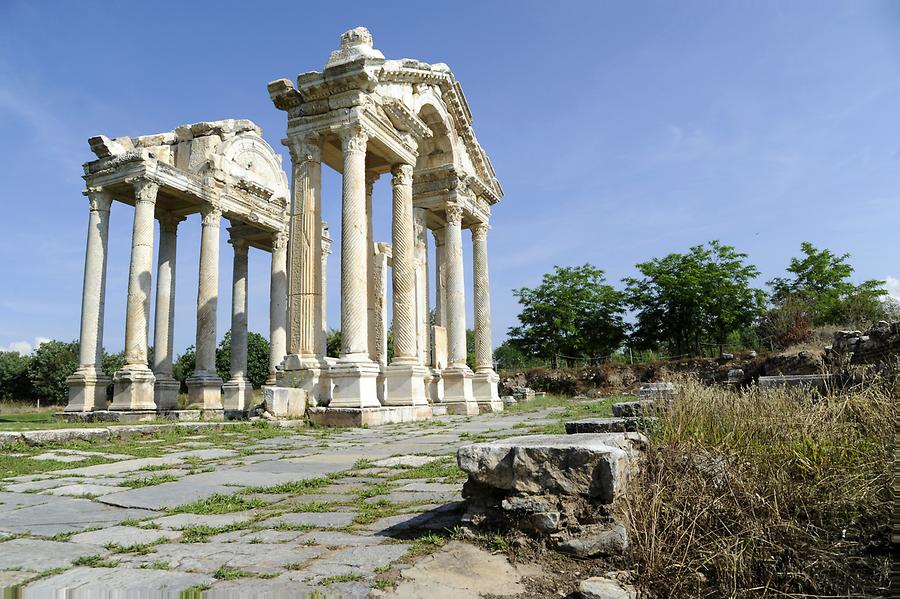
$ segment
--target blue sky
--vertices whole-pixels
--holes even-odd
[[[183,123],[224,118],[252,118],[278,152],[287,121],[268,99],[266,82],[321,68],[344,30],[364,24],[385,56],[448,63],[465,90],[479,139],[489,154],[507,194],[494,212],[490,238],[495,342],[500,342],[519,311],[511,289],[535,284],[555,265],[595,264],[614,282],[633,273],[635,263],[717,238],[746,252],[762,271],[759,284],[781,273],[804,239],[852,257],[859,278],[888,278],[900,294],[900,2],[839,2],[457,2],[451,7],[434,3],[168,2],[127,3],[0,0],[0,348],[28,348],[42,338],[73,339],[78,336],[87,204],[82,195],[81,164],[93,157],[85,140],[94,134],[137,135],[170,130]],[[115,352],[122,348],[132,209],[116,204],[111,219],[105,346]],[[195,215],[180,226],[177,275],[176,354],[194,342],[200,223]],[[250,328],[268,331],[268,256],[253,250],[250,267]],[[231,252],[222,237],[219,336],[229,328]],[[389,241],[389,181],[376,185],[376,238]],[[324,178],[325,217],[339,230],[340,181],[333,172]],[[337,255],[329,268],[331,326],[339,323]]]

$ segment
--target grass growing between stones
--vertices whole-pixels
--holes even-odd
[[[387,478],[392,481],[407,479],[422,479],[435,480],[447,483],[454,483],[461,482],[466,480],[466,474],[455,464],[455,458],[449,457],[445,457],[420,466],[412,467],[403,467],[397,472]]]
[[[892,504],[892,461],[896,388],[877,380],[859,388],[822,398],[812,398],[801,390],[750,390],[739,392],[709,387],[683,380],[677,399],[660,413],[659,429],[653,432],[642,470],[630,486],[625,502],[630,535],[630,554],[638,585],[661,597],[855,597],[888,596],[890,580],[890,527]]]
[[[278,573],[258,573],[246,571],[233,567],[222,565],[211,575],[218,580],[234,580],[242,578],[256,578],[265,579],[277,577]]]
[[[114,568],[119,565],[119,561],[110,560],[100,555],[90,555],[86,556],[83,556],[76,559],[72,562],[72,566],[77,567],[110,568]]]
[[[331,484],[332,480],[328,477],[323,477],[319,478],[309,479],[288,482],[268,487],[246,487],[240,492],[243,494],[289,494],[293,495],[309,493],[324,486]]]
[[[348,574],[342,574],[324,578],[320,580],[318,584],[321,586],[329,586],[338,583],[364,581],[366,577],[360,574],[350,573]]]
[[[211,514],[222,514],[243,511],[265,507],[267,505],[264,500],[257,498],[249,498],[245,497],[240,494],[215,494],[213,495],[193,502],[170,508],[167,511],[171,513],[186,513],[210,515]]]
[[[179,480],[177,476],[170,474],[166,474],[164,475],[157,475],[126,480],[118,483],[117,485],[132,488],[139,488],[156,485]]]

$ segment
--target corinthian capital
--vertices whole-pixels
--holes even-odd
[[[97,211],[106,212],[110,211],[111,205],[113,199],[112,195],[101,187],[88,187],[83,193],[88,199],[91,211]]]
[[[207,204],[201,207],[202,221],[202,226],[214,226],[218,227],[220,224],[222,213],[221,209],[217,206]]]
[[[478,241],[484,241],[486,238],[488,232],[491,228],[489,224],[480,222],[472,225],[470,228],[473,240]]]
[[[134,189],[135,198],[137,202],[144,202],[155,203],[159,186],[158,182],[146,177],[137,177],[132,182]]]
[[[287,139],[285,143],[288,147],[292,161],[295,165],[304,162],[321,162],[321,139],[319,135],[314,134],[301,137],[292,137]]]
[[[173,233],[177,231],[178,224],[183,221],[185,217],[174,215],[168,212],[158,212],[157,216],[160,226],[160,230]]]
[[[463,211],[462,207],[454,204],[449,204],[446,209],[447,225],[461,226]]]
[[[288,240],[288,233],[282,230],[277,232],[273,234],[272,245],[273,251],[284,249],[286,247]]]
[[[392,176],[392,186],[411,186],[413,179],[413,166],[408,164],[398,164],[393,166],[391,170]]]
[[[365,152],[367,146],[368,134],[363,127],[357,124],[346,127],[340,130],[339,134],[342,142],[342,148],[344,153],[357,152]]]

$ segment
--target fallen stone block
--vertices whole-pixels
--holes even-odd
[[[622,583],[612,578],[602,577],[592,577],[581,582],[579,589],[580,596],[584,599],[636,599],[637,595],[633,586]]]
[[[646,429],[653,426],[658,422],[658,418],[650,416],[649,417],[634,416],[630,417],[624,417],[590,418],[567,422],[565,424],[566,434],[601,433],[635,432]]]
[[[822,393],[826,393],[829,387],[836,382],[833,376],[829,374],[810,374],[806,375],[783,375],[759,376],[759,385],[761,389],[804,387]]]
[[[614,416],[622,418],[627,417],[637,417],[649,415],[654,411],[655,404],[654,400],[644,400],[623,402],[612,404],[612,411]]]
[[[638,393],[639,399],[673,399],[677,390],[676,386],[674,384],[666,382],[661,382],[657,383],[646,383],[641,386]]]
[[[306,411],[308,395],[306,390],[298,388],[267,386],[263,386],[263,391],[266,410],[277,418],[298,418],[304,415]]]
[[[609,525],[589,525],[567,531],[562,534],[553,535],[553,539],[556,543],[556,549],[564,553],[580,558],[585,558],[597,556],[609,556],[622,554],[628,545],[627,532],[624,526],[617,523]]]

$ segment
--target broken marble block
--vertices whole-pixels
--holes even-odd
[[[263,392],[266,411],[277,418],[301,418],[306,412],[308,394],[305,389],[273,386],[263,386]]]
[[[662,382],[656,383],[646,383],[641,386],[638,392],[639,398],[643,400],[669,400],[674,399],[677,389],[674,383]]]
[[[530,535],[546,538],[556,549],[580,556],[621,553],[626,543],[624,529],[616,527],[615,512],[617,501],[623,497],[629,480],[637,466],[640,451],[646,446],[646,438],[637,432],[620,433],[523,436],[464,446],[457,451],[458,465],[469,475],[462,492],[468,506],[463,521],[471,525],[517,529]]]
[[[615,403],[611,406],[613,415],[620,418],[637,417],[646,416],[655,411],[655,400],[639,400],[634,401]]]

